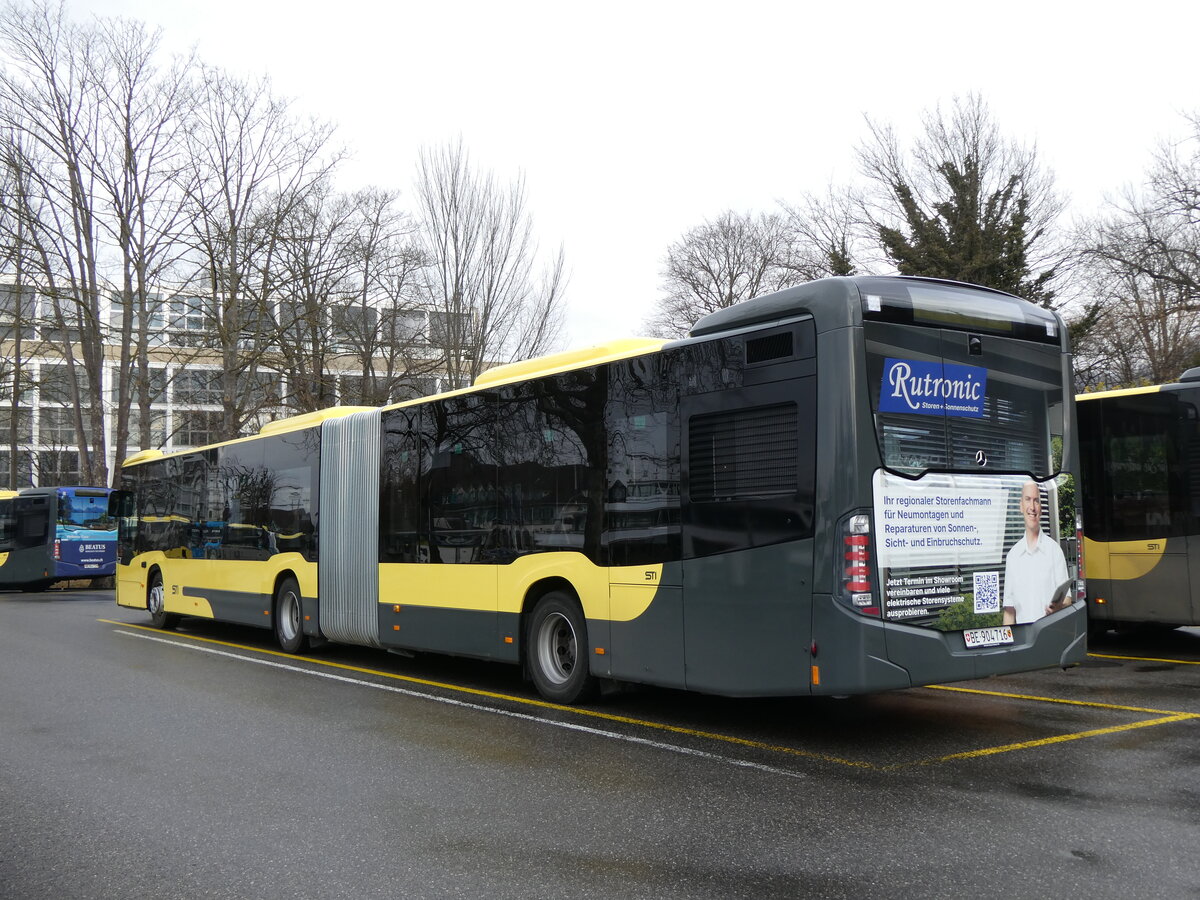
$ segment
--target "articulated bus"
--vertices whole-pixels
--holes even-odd
[[[57,581],[87,579],[94,582],[114,576],[116,551],[116,520],[108,516],[109,489],[86,487],[47,487],[0,492],[0,587],[41,592]]]
[[[1089,614],[1094,631],[1146,623],[1174,626],[1200,625],[1200,577],[1190,578],[1191,569],[1200,565],[1200,367],[1186,371],[1178,383],[1080,395],[1077,400],[1081,463],[1081,487]]]
[[[126,460],[114,508],[120,517],[117,603],[146,610],[160,628],[192,615],[269,628],[289,653],[318,640],[500,660],[522,665],[542,696],[564,704],[587,698],[604,681],[642,683],[734,696],[860,693],[1078,663],[1086,653],[1086,618],[1072,567],[1059,545],[1053,439],[1063,437],[1066,460],[1075,461],[1070,360],[1062,321],[1055,314],[1007,294],[962,284],[903,277],[828,278],[749,301],[700,319],[686,339],[625,341],[491,369],[467,389],[381,408],[337,408],[268,424],[257,436],[170,455],[148,450]]]

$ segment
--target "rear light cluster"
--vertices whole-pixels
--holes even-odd
[[[880,617],[880,611],[873,589],[870,536],[871,522],[869,514],[859,513],[844,519],[842,530],[842,558],[840,567],[841,600],[862,615]]]
[[[1085,602],[1086,598],[1085,564],[1084,551],[1084,535],[1081,515],[1077,512],[1076,517],[1076,559],[1077,563],[1076,584],[1076,602]]]
[[[53,549],[53,557],[56,561],[61,559],[61,542],[55,539]]]

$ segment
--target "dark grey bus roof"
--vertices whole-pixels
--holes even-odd
[[[718,333],[806,314],[813,315],[819,332],[856,324],[861,320],[859,301],[861,290],[886,282],[923,282],[958,286],[1020,300],[1013,295],[982,286],[949,280],[911,276],[874,276],[862,275],[825,278],[755,298],[709,314],[697,321],[689,333],[693,337]]]

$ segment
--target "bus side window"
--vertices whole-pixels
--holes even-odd
[[[0,500],[0,552],[7,552],[14,549],[15,533],[15,519],[12,499]]]

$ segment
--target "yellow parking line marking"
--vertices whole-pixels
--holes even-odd
[[[1165,658],[1155,658],[1093,653],[1088,653],[1089,657],[1105,659],[1165,663],[1169,663],[1187,665],[1200,665],[1200,660],[1188,660]]]
[[[895,764],[886,768],[893,770],[917,766],[922,766],[963,759],[976,758],[1020,750],[1029,749],[1093,737],[1186,720],[1200,718],[1200,714],[1181,713],[1154,719],[1149,719],[1127,724],[1044,738],[1022,742],[961,752],[914,762]]]
[[[1111,710],[1144,713],[1165,716],[1188,716],[1194,714],[1173,710],[1164,710],[1087,701],[987,690],[946,685],[927,685],[927,689],[973,694],[1056,704],[1098,708]]]
[[[886,765],[847,759],[827,754],[714,732],[688,728],[591,709],[568,706],[547,701],[469,687],[308,657],[299,657],[279,651],[194,635],[173,633],[173,638],[242,650],[333,669],[355,672],[415,685],[580,716],[733,745],[755,750],[876,771],[894,771],[906,768],[998,754],[1190,719],[1200,718],[1200,714],[1119,705],[942,685],[929,685],[930,689],[1011,699],[1098,708],[1115,711],[1149,713],[1159,717],[1133,723],[946,755],[929,759]],[[116,620],[98,619],[103,623],[162,635],[161,629]]]

